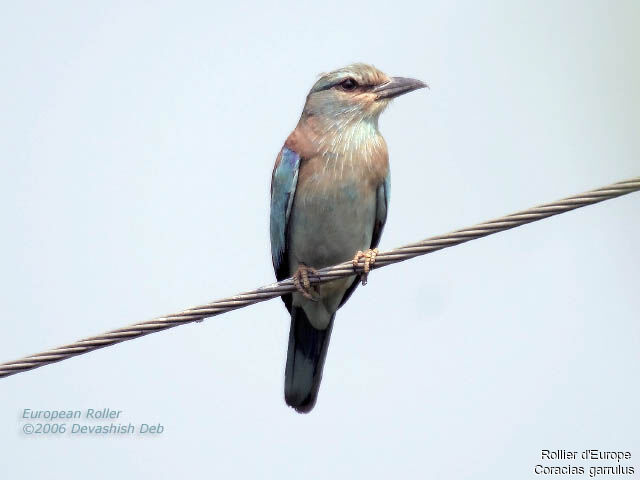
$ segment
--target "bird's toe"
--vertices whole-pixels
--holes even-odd
[[[362,285],[366,285],[369,273],[376,260],[379,250],[376,248],[372,249],[369,249],[365,251],[358,251],[355,255],[352,261],[353,266],[355,271],[359,271],[358,270],[359,265],[362,258],[364,260],[363,271],[362,269],[361,277]]]
[[[292,277],[294,285],[299,293],[309,300],[317,301],[319,298],[319,294],[316,288],[310,283],[310,275],[315,275],[317,278],[317,271],[313,268],[303,264],[300,264],[297,270]]]

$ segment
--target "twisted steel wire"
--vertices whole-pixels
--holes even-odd
[[[17,360],[0,364],[0,378],[12,375],[66,359],[128,340],[207,318],[274,298],[295,290],[292,278],[231,297],[187,309],[180,312],[137,323],[78,341],[74,343],[31,355]],[[371,267],[375,269],[506,230],[562,213],[640,190],[640,176],[589,191],[482,223],[378,254],[375,262]],[[364,259],[361,259],[356,268],[351,262],[346,262],[319,270],[309,278],[311,284],[320,283],[363,272]]]

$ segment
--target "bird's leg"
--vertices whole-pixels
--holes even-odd
[[[364,252],[359,250],[355,255],[352,262],[353,264],[354,270],[357,270],[360,258],[364,258],[364,270],[361,275],[362,285],[367,285],[367,278],[372,265],[374,264],[379,251],[376,247],[373,249],[369,249]]]
[[[309,279],[309,274],[316,275],[317,277],[317,271],[313,268],[301,263],[300,263],[297,270],[292,277],[294,285],[298,291],[300,293],[306,298],[315,301],[319,299],[317,288],[311,286]]]

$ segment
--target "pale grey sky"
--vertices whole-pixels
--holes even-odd
[[[393,188],[389,217],[380,247],[387,249],[640,174],[639,2],[325,2],[310,4],[290,1],[277,4],[229,2],[4,2],[0,19],[0,140],[1,292],[0,362],[272,282],[268,234],[268,191],[273,160],[295,122],[317,74],[356,61],[372,63],[389,74],[420,78],[432,87],[399,99],[382,117],[380,126],[389,146]],[[636,471],[640,470],[640,394],[639,197],[638,193],[377,271],[338,314],[317,407],[304,417],[285,407],[282,391],[289,320],[281,301],[271,301],[196,324],[153,335],[0,381],[0,469],[3,478],[168,478],[199,476],[207,478],[398,478],[497,479],[532,478],[542,449],[611,449],[632,451]],[[161,423],[166,430],[155,437],[23,435],[22,409],[103,409],[122,410],[124,423]]]

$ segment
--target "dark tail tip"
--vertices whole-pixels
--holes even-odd
[[[301,400],[298,398],[294,398],[288,397],[285,392],[285,400],[288,406],[292,407],[294,409],[299,413],[304,414],[311,412],[315,405],[317,400],[317,392],[314,394],[310,394],[305,398]]]

